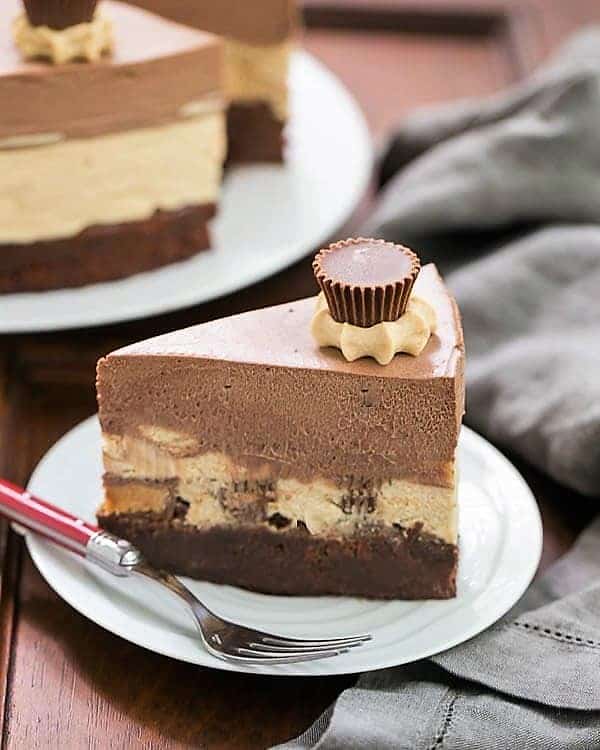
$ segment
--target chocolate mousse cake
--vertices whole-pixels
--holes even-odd
[[[288,115],[288,101],[287,82],[292,44],[296,23],[295,0],[196,0],[133,0],[134,3],[181,23],[222,35],[225,41],[225,88],[230,104],[227,117],[228,137],[228,160],[233,163],[262,161],[271,162],[282,161],[283,131]]]
[[[215,35],[188,28],[138,8],[110,0],[104,2],[51,0],[3,0],[0,16],[0,282],[0,292],[17,292],[74,286],[123,277],[188,257],[209,246],[208,225],[218,202],[226,142],[222,41]]]
[[[433,264],[420,269],[418,258],[406,248],[381,241],[358,239],[335,244],[318,253],[314,266],[321,295],[206,323],[128,346],[99,360],[97,382],[103,445],[105,499],[97,514],[101,526],[137,544],[153,564],[183,575],[278,594],[309,595],[331,594],[386,598],[446,598],[456,595],[457,550],[456,450],[464,403],[464,348],[458,309]]]

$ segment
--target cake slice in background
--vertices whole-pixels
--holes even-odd
[[[295,0],[137,0],[133,0],[136,4],[179,22],[221,35],[225,38],[226,78],[226,91],[230,104],[228,112],[228,157],[230,162],[281,161],[283,157],[283,131],[288,115],[288,96],[287,83],[292,42],[297,20]]]
[[[188,576],[279,594],[340,594],[387,598],[443,598],[455,595],[457,562],[456,450],[464,403],[464,349],[459,314],[434,265],[419,270],[418,258],[402,247],[370,240],[355,240],[331,246],[317,256],[314,270],[325,295],[218,320],[161,336],[114,352],[99,362],[97,383],[104,448],[105,500],[97,515],[102,526],[139,546],[154,565]]]
[[[223,44],[217,36],[179,25],[143,10],[118,2],[101,2],[92,19],[62,28],[33,25],[38,21],[60,21],[60,12],[78,5],[56,1],[27,0],[27,16],[19,0],[4,0],[0,17],[0,279],[0,293],[68,287],[123,277],[188,257],[209,246],[208,224],[218,204],[225,149],[225,102],[223,92]]]

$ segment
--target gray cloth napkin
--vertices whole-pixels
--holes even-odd
[[[467,422],[502,446],[520,454],[559,481],[587,495],[600,496],[600,225],[600,194],[600,29],[589,29],[574,37],[547,66],[522,85],[483,102],[456,104],[414,115],[393,139],[382,162],[382,177],[388,179],[381,200],[366,232],[415,247],[424,260],[434,260],[444,269],[463,267],[447,278],[462,311],[467,347]],[[422,153],[407,166],[406,155]]]
[[[585,494],[600,496],[600,226],[572,225],[541,229],[513,242],[486,258],[469,264],[449,277],[449,284],[456,295],[463,319],[467,349],[467,422],[499,445],[521,455],[559,481]],[[600,150],[598,182],[600,178]]]
[[[600,30],[589,30],[573,38],[548,65],[521,86],[482,102],[467,102],[414,115],[392,140],[380,169],[385,191],[366,232],[416,247],[424,260],[435,260],[442,269],[459,268],[447,278],[461,308],[467,345],[467,421],[493,441],[521,455],[560,482],[590,496],[600,496]],[[600,747],[600,516],[582,535],[573,549],[536,583],[506,617],[478,637],[424,662],[363,675],[305,734],[280,748],[450,750],[523,748],[592,750]]]
[[[600,28],[593,28],[573,37],[548,64],[521,85],[484,101],[455,103],[435,109],[421,110],[407,120],[391,141],[381,165],[382,182],[397,174],[388,186],[369,225],[372,230],[396,241],[410,242],[420,249],[422,240],[427,246],[436,235],[446,235],[453,231],[482,231],[532,222],[598,222],[600,202]],[[417,158],[407,165],[407,160],[419,154]],[[459,259],[463,256],[455,246]]]
[[[363,675],[354,687],[345,690],[335,704],[302,736],[279,747],[283,750],[317,749],[322,750],[518,750],[590,750],[600,747],[600,588],[600,517],[583,533],[572,551],[553,566],[529,591],[508,617],[476,638],[430,660]]]

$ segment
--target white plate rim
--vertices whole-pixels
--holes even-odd
[[[466,627],[459,636],[437,641],[434,647],[426,649],[409,659],[396,659],[384,658],[370,662],[368,667],[353,668],[350,663],[336,669],[336,658],[305,664],[275,666],[271,667],[231,664],[212,657],[201,648],[197,649],[199,658],[190,658],[176,649],[158,645],[150,638],[141,637],[137,631],[134,638],[127,628],[105,620],[100,611],[71,595],[70,588],[53,578],[45,564],[45,556],[56,550],[52,544],[32,534],[26,534],[27,547],[34,563],[50,587],[73,608],[87,618],[106,630],[148,650],[165,656],[201,666],[236,672],[288,676],[319,676],[357,673],[392,667],[433,656],[470,639],[495,623],[520,599],[531,583],[541,559],[543,534],[541,518],[535,497],[519,472],[507,458],[484,438],[464,425],[461,432],[461,441],[468,441],[498,466],[502,466],[505,477],[509,479],[520,494],[521,507],[529,513],[526,536],[521,532],[521,542],[527,542],[527,564],[519,570],[520,576],[518,580],[513,580],[510,589],[504,588],[504,597],[496,602],[496,608],[491,610],[471,627]],[[93,416],[76,426],[56,442],[41,460],[32,475],[28,487],[29,492],[43,496],[43,483],[39,478],[65,440],[78,438],[79,433],[90,429],[91,423],[97,422],[97,417]],[[316,663],[330,667],[324,671],[310,671]],[[449,606],[458,601],[447,600]],[[515,527],[512,533],[516,533],[520,530]]]
[[[351,130],[354,139],[352,157],[356,174],[354,182],[349,185],[345,199],[339,201],[326,219],[321,220],[315,229],[307,229],[302,239],[283,253],[271,258],[261,258],[241,280],[233,274],[230,279],[212,288],[207,294],[199,287],[195,290],[178,290],[170,297],[139,300],[132,294],[126,306],[106,304],[102,306],[90,305],[83,311],[81,301],[86,289],[102,289],[106,302],[110,304],[112,289],[123,288],[133,277],[73,289],[0,295],[0,303],[10,304],[12,299],[37,303],[41,301],[40,310],[33,319],[20,320],[8,311],[0,316],[0,334],[29,333],[94,327],[150,317],[208,302],[248,287],[272,276],[299,261],[318,246],[332,237],[348,218],[367,192],[372,176],[374,157],[374,146],[365,117],[355,98],[335,74],[311,54],[303,50],[294,50],[292,61],[292,75],[295,68],[319,77],[321,84],[330,87],[351,118]],[[63,306],[72,308],[74,312],[63,319],[64,311],[55,320],[41,312],[45,299],[50,300],[57,293],[67,296]],[[137,275],[139,277],[156,277],[176,265],[183,267],[201,257],[201,252],[199,256]]]

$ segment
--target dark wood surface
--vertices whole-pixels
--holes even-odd
[[[201,669],[146,652],[100,629],[70,608],[50,590],[32,564],[20,540],[0,523],[0,714],[1,748],[263,748],[299,733],[354,679],[350,677],[308,679],[255,677]],[[304,45],[334,70],[357,95],[378,142],[411,107],[455,98],[489,93],[521,77],[575,27],[600,17],[594,0],[572,0],[568,3],[539,0],[511,5],[480,0],[429,0],[425,3],[400,0],[307,0]],[[94,364],[99,355],[123,343],[188,324],[311,294],[314,290],[308,258],[271,279],[223,299],[159,318],[90,330],[0,338],[0,474],[24,485],[37,461],[61,434],[95,411]],[[545,534],[542,570],[566,550],[595,511],[589,502],[516,461],[535,492],[542,511]],[[357,229],[373,201],[369,196],[340,236]]]

